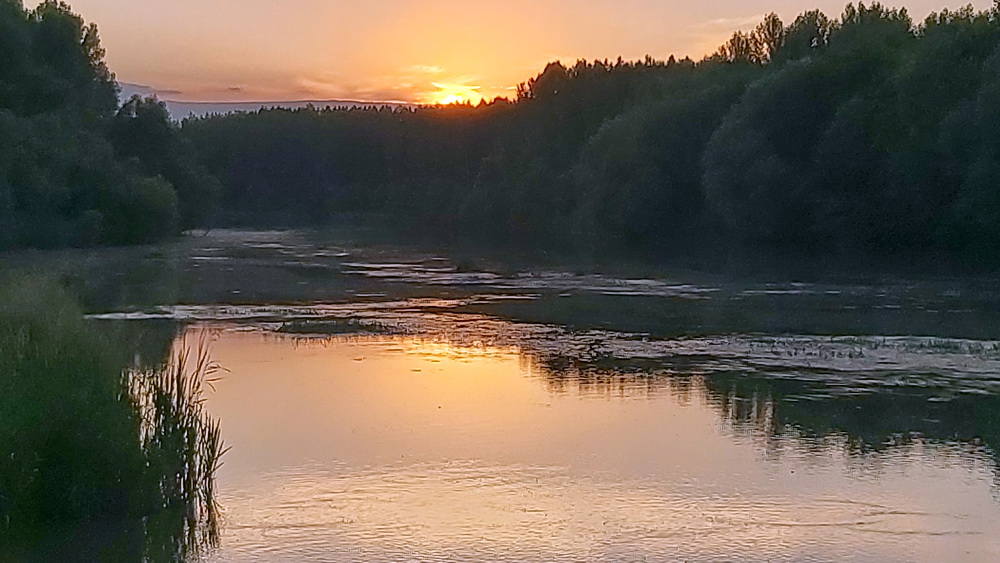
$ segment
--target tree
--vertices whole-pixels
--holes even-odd
[[[778,16],[773,12],[766,15],[764,19],[755,29],[751,36],[755,53],[754,58],[763,63],[772,61],[776,55],[783,47],[785,43],[786,31],[784,25]]]
[[[115,77],[106,65],[97,27],[86,23],[64,2],[45,0],[29,11],[19,0],[0,0],[0,229],[0,246],[45,246],[145,242],[177,233],[178,207],[182,211],[185,227],[201,221],[213,203],[218,183],[196,164],[192,148],[181,138],[165,107],[155,100],[132,99],[119,110]]]
[[[34,61],[42,66],[43,78],[43,95],[39,97],[37,110],[44,111],[67,106],[76,111],[91,112],[99,116],[107,116],[117,108],[117,86],[103,59],[105,53],[100,44],[98,30],[94,24],[85,25],[81,17],[73,12],[66,3],[54,0],[45,0],[30,13],[29,17],[32,22],[31,45]]]
[[[824,14],[817,10],[806,12],[798,16],[786,30],[782,47],[776,58],[785,61],[803,58],[828,45],[831,33],[836,27],[836,22],[832,21]]]
[[[570,71],[563,66],[561,62],[556,61],[548,64],[544,70],[538,77],[530,79],[525,83],[519,84],[517,88],[518,99],[543,99],[558,95],[560,91],[565,85],[569,77]]]
[[[756,63],[760,62],[756,45],[753,37],[749,34],[741,31],[736,31],[729,40],[718,48],[715,56],[724,61],[731,63]]]

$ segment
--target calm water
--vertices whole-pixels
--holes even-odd
[[[732,560],[1000,561],[1000,488],[995,451],[1000,445],[1000,298],[996,280],[909,279],[825,274],[789,283],[786,275],[728,275],[603,266],[480,260],[306,233],[220,233],[164,248],[12,257],[14,263],[60,268],[93,310],[95,322],[119,323],[138,339],[138,355],[155,356],[209,332],[214,359],[229,371],[208,395],[209,410],[221,420],[228,451],[217,483],[225,520],[220,547],[205,556],[209,561],[705,561]]]

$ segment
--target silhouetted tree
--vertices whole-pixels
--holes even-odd
[[[177,232],[177,207],[181,207],[187,226],[199,223],[212,205],[212,198],[202,196],[218,190],[216,181],[197,165],[193,154],[162,106],[152,100],[131,100],[119,111],[115,78],[106,65],[97,27],[88,25],[63,2],[47,0],[28,11],[19,0],[0,0],[0,248],[19,246],[49,246],[144,242],[173,235]]]
[[[837,23],[818,10],[802,13],[787,29],[784,38],[784,44],[778,57],[783,60],[801,59],[828,45],[831,34]]]
[[[751,36],[753,42],[754,56],[759,62],[770,62],[775,56],[784,46],[787,31],[784,25],[778,16],[773,12],[766,15],[764,19],[755,29]]]
[[[736,31],[728,41],[719,47],[716,56],[722,60],[732,63],[756,63],[760,62],[758,48],[752,35],[741,31]]]

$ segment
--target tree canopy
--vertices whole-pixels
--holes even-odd
[[[230,222],[330,221],[337,213],[379,213],[410,229],[447,230],[460,235],[659,251],[711,242],[788,249],[816,254],[865,252],[872,255],[938,253],[975,262],[1000,262],[1000,145],[998,115],[1000,40],[999,8],[945,10],[915,24],[904,8],[849,3],[837,19],[809,10],[787,25],[771,13],[751,32],[736,32],[716,53],[701,60],[579,61],[569,66],[556,61],[517,88],[517,99],[480,105],[410,109],[274,110],[188,120],[182,127],[206,165],[221,179]]]
[[[180,227],[199,223],[218,185],[195,161],[192,152],[160,103],[152,99],[132,99],[119,108],[117,82],[105,62],[97,27],[86,23],[63,2],[47,0],[28,11],[19,0],[0,0],[0,248],[23,246],[52,246],[147,242],[175,235]]]

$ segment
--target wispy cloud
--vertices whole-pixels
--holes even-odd
[[[441,83],[435,82],[431,84],[436,88],[443,89],[457,89],[466,90],[471,92],[475,92],[481,90],[481,86],[472,86],[463,84],[445,83]]]
[[[736,31],[749,31],[758,25],[763,19],[765,14],[754,14],[745,16],[721,18],[705,21],[693,26],[689,41],[693,46],[693,52],[707,54],[713,52]]]
[[[134,95],[149,96],[154,96],[161,98],[168,96],[174,96],[183,94],[183,91],[175,89],[156,88],[147,85],[124,82],[120,82],[121,91],[120,95],[124,100]]]
[[[343,100],[400,103],[437,103],[443,100],[471,101],[476,104],[481,98],[491,99],[498,96],[511,96],[507,86],[489,86],[483,84],[484,77],[479,75],[451,73],[443,66],[427,65],[414,65],[363,80],[336,72],[303,73],[250,84],[236,83],[204,84],[182,90],[161,88],[140,84],[123,83],[123,98],[134,94],[155,95],[165,100],[179,102],[217,101],[221,103]]]
[[[436,75],[441,74],[445,72],[443,68],[439,66],[433,65],[415,65],[405,69],[410,72],[418,74]]]
[[[756,14],[746,16],[714,19],[700,23],[696,27],[703,29],[708,29],[732,32],[739,30],[745,30],[753,28],[763,20],[765,14]]]

